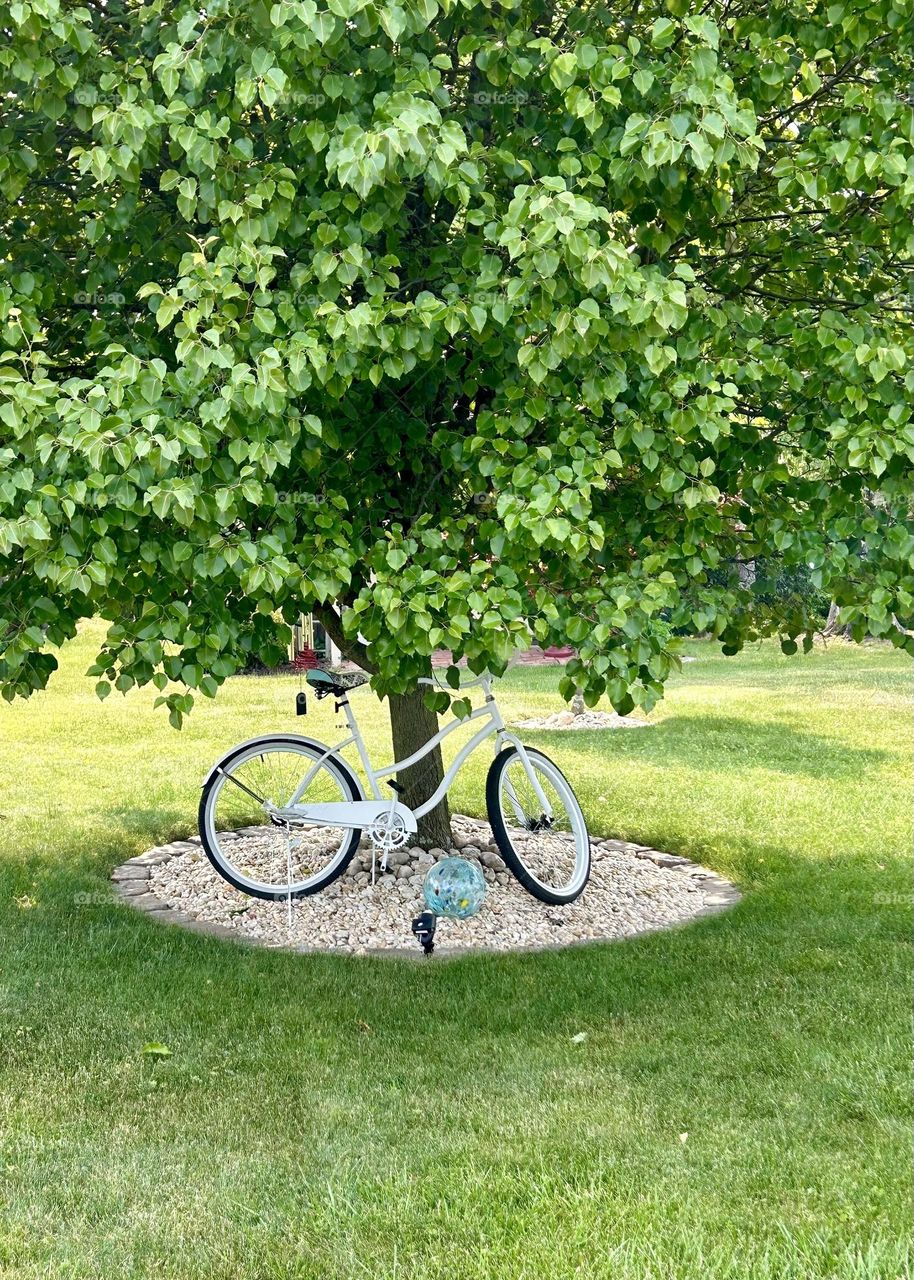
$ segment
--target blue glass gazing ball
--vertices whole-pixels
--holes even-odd
[[[429,910],[439,915],[462,920],[469,919],[478,912],[484,900],[486,888],[485,880],[480,869],[465,859],[456,857],[448,857],[442,859],[430,868],[425,877],[423,889],[425,901]]]

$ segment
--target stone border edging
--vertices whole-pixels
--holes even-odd
[[[116,893],[121,901],[161,922],[181,927],[191,932],[255,947],[304,954],[346,955],[342,951],[325,947],[287,947],[283,943],[244,934],[227,926],[190,916],[169,906],[150,891],[151,868],[180,855],[203,848],[199,835],[154,847],[116,867],[110,876]],[[704,905],[686,920],[665,927],[637,930],[622,937],[591,938],[566,942],[521,945],[496,951],[486,947],[451,948],[434,956],[439,960],[486,954],[507,955],[618,943],[650,934],[680,929],[700,919],[719,914],[738,903],[743,895],[735,885],[716,873],[684,856],[667,853],[630,842],[600,838],[591,841],[592,847],[608,841],[618,850],[652,862],[658,867],[682,873],[701,881],[704,892]],[[374,957],[426,959],[418,948],[368,948],[363,954]]]

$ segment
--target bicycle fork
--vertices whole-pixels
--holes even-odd
[[[532,766],[523,743],[512,734],[507,734],[499,715],[498,722],[499,726],[496,731],[495,756],[501,749],[505,740],[509,741],[517,751],[529,783],[541,807],[542,820],[548,824],[552,817],[552,807],[543,791],[536,773]],[[510,780],[505,777],[505,789],[519,825],[528,829],[529,820]]]

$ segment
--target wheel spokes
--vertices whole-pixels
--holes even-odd
[[[260,804],[265,806],[267,802],[260,796],[248,787],[234,774],[221,771],[226,779],[242,790]]]
[[[535,759],[531,757],[531,768],[535,771],[537,783],[547,803],[546,810],[521,758],[517,756],[508,763],[503,772],[500,789],[500,809],[507,836],[517,856],[529,874],[547,889],[556,892],[568,891],[578,877],[580,870],[579,834],[575,831],[568,803],[547,773]]]
[[[217,845],[218,857],[233,877],[247,886],[271,892],[286,890],[297,891],[316,877],[324,874],[347,846],[352,834],[347,828],[316,826],[282,817],[282,811],[315,765],[315,756],[292,745],[278,746],[243,757],[220,770],[221,778],[214,789],[210,810],[210,840]],[[301,804],[350,800],[349,793],[329,764],[323,761],[317,768],[300,800]]]

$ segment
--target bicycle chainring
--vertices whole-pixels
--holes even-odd
[[[402,817],[396,813],[385,813],[374,821],[366,831],[371,841],[377,848],[388,849],[400,847],[406,843],[410,834]]]

